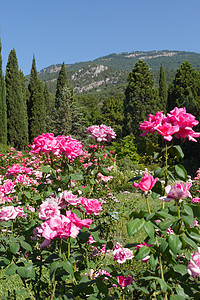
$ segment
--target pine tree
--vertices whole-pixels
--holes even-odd
[[[160,110],[164,111],[165,112],[166,112],[167,104],[167,98],[168,94],[166,80],[165,73],[162,63],[161,64],[160,69],[159,86],[159,90],[160,106]]]
[[[175,107],[186,107],[187,112],[189,112],[193,114],[198,118],[199,118],[200,110],[200,75],[198,71],[193,68],[191,64],[187,61],[184,61],[181,65],[179,69],[177,69],[173,83],[170,85],[168,95],[168,99],[167,106],[169,112],[171,110]]]
[[[43,84],[41,80],[39,79],[38,78],[36,86],[34,89],[32,96],[32,105],[30,115],[30,142],[32,142],[34,138],[40,135],[46,131],[46,124],[45,120],[46,118],[45,107],[43,89]]]
[[[7,144],[7,114],[6,95],[6,87],[3,73],[2,69],[2,65],[1,48],[1,40],[0,43],[0,143]]]
[[[26,149],[28,142],[28,137],[27,118],[26,111],[25,102],[23,98],[22,88],[20,74],[18,68],[18,63],[16,53],[14,49],[9,53],[8,62],[6,68],[6,79],[5,77],[6,85],[6,92],[7,114],[7,123],[8,143],[18,149]]]
[[[139,123],[142,122],[148,118],[148,114],[155,112],[158,102],[156,98],[156,93],[153,87],[154,84],[153,77],[150,73],[149,69],[147,64],[140,59],[135,65],[133,69],[128,76],[128,83],[127,87],[125,91],[124,110],[124,119],[123,134],[124,136],[129,135],[133,133],[135,140],[137,144],[141,141],[140,137],[141,131],[139,128]]]
[[[61,69],[58,76],[57,83],[55,99],[55,106],[56,110],[60,105],[60,102],[63,95],[62,96],[63,90],[63,89],[67,84],[68,88],[69,86],[67,79],[67,75],[66,68],[64,63],[63,61],[63,65],[62,63]]]

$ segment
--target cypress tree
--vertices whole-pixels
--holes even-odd
[[[166,112],[167,104],[167,98],[168,94],[166,81],[165,73],[162,63],[161,64],[160,69],[159,86],[159,90],[160,106],[160,110],[164,110],[162,111]]]
[[[2,65],[1,48],[1,40],[0,43],[0,143],[7,144],[7,114],[6,95],[6,87],[3,73],[2,69]]]
[[[191,64],[187,61],[184,61],[181,65],[179,69],[177,69],[173,83],[170,85],[168,95],[168,100],[167,105],[168,111],[172,110],[175,107],[186,107],[187,111],[193,114],[198,118],[199,118],[200,110],[200,76],[198,71],[193,68]]]
[[[32,104],[30,114],[29,126],[30,130],[30,142],[32,142],[34,138],[40,135],[46,131],[46,124],[45,120],[46,118],[45,107],[43,89],[43,84],[41,80],[39,78],[33,91],[32,98]]]
[[[26,149],[28,142],[28,133],[27,122],[26,117],[27,119],[26,111],[25,102],[23,98],[22,88],[20,74],[18,68],[18,63],[16,53],[14,49],[9,53],[8,62],[6,68],[6,79],[5,77],[6,85],[6,92],[7,114],[7,123],[8,143],[18,149]]]
[[[48,88],[47,83],[45,83],[44,88],[44,104],[45,102],[46,115],[49,115],[50,113],[50,94]]]
[[[63,97],[62,92],[63,94],[63,89],[67,84],[68,88],[69,86],[67,79],[67,75],[66,68],[64,63],[63,61],[63,65],[62,63],[61,69],[58,76],[57,83],[55,99],[55,108],[57,109],[60,105],[61,98]]]
[[[133,133],[135,140],[138,145],[141,140],[140,136],[141,132],[139,128],[139,123],[147,119],[149,113],[154,114],[157,107],[158,101],[156,97],[156,93],[153,87],[154,83],[152,74],[150,74],[149,68],[147,64],[140,59],[135,65],[133,69],[128,76],[128,84],[125,91],[124,108],[124,119],[123,134],[124,136],[129,135]],[[142,144],[141,147],[145,147]]]

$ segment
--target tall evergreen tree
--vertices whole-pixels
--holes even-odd
[[[8,140],[8,144],[10,144],[18,149],[26,149],[28,142],[28,136],[27,119],[25,103],[23,99],[22,87],[21,82],[20,74],[18,68],[18,63],[16,53],[14,49],[9,53],[8,62],[6,68],[6,79],[5,77],[6,85],[6,92],[7,114],[7,124]]]
[[[166,81],[165,73],[162,63],[161,64],[160,69],[159,86],[159,90],[160,106],[160,110],[164,110],[162,111],[166,112],[167,104],[167,99],[168,93]]]
[[[49,115],[50,113],[50,106],[51,108],[50,99],[50,95],[47,84],[45,82],[44,89],[44,100],[46,112],[46,115]]]
[[[3,73],[2,69],[2,65],[1,46],[1,40],[0,43],[0,143],[7,144],[7,114],[6,95],[6,87]]]
[[[193,68],[191,64],[187,61],[184,61],[181,65],[179,69],[177,69],[173,83],[170,85],[168,95],[168,100],[167,105],[168,111],[172,110],[175,107],[186,107],[187,111],[193,114],[199,119],[200,109],[200,75],[198,71]]]
[[[122,131],[123,123],[124,119],[123,108],[124,95],[120,94],[116,94],[116,95],[108,97],[104,100],[102,108],[102,123],[112,127],[116,133],[118,138],[121,138],[122,136]]]
[[[128,76],[128,84],[125,91],[124,110],[124,119],[123,134],[124,136],[129,135],[133,133],[135,140],[137,144],[141,141],[140,137],[141,131],[139,128],[139,123],[147,119],[149,113],[155,113],[155,110],[158,103],[158,99],[156,97],[156,92],[153,87],[154,84],[153,77],[150,73],[149,68],[147,64],[140,59],[135,65],[133,69]]]
[[[63,97],[62,92],[63,94],[63,89],[67,84],[68,88],[69,86],[67,79],[67,75],[66,68],[64,63],[63,61],[63,65],[62,63],[61,69],[58,76],[57,83],[55,99],[55,108],[57,109],[60,105],[61,98]]]
[[[33,91],[32,98],[32,104],[31,108],[29,124],[30,128],[30,142],[32,142],[34,138],[40,135],[46,131],[46,121],[45,123],[46,118],[45,107],[43,89],[43,84],[41,80],[39,79],[38,78],[36,86]]]

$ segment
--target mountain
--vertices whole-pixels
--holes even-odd
[[[178,67],[179,68],[183,61],[188,60],[194,68],[200,69],[200,54],[194,52],[162,50],[164,51],[149,51],[145,52],[143,51],[127,52],[119,54],[114,53],[103,57],[98,58],[92,61],[82,62],[71,64],[66,64],[66,68],[69,82],[73,87],[75,93],[98,93],[115,90],[121,91],[125,89],[127,77],[128,73],[133,69],[135,63],[140,59],[147,63],[153,76],[154,76],[155,86],[158,86],[160,64],[162,63],[165,70],[167,83],[171,82]],[[43,69],[38,73],[38,77],[45,82],[46,82],[51,92],[55,94],[57,78],[61,67],[61,63],[56,65],[52,65]]]

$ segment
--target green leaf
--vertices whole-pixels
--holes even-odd
[[[101,172],[104,176],[108,176],[110,172],[105,168],[101,168],[100,172],[101,170]]]
[[[193,240],[189,238],[185,235],[182,235],[182,239],[184,240],[186,244],[190,245],[191,247],[197,251],[198,251],[197,245],[196,244]]]
[[[81,173],[77,173],[75,174],[71,174],[71,179],[75,181],[78,181],[83,180],[83,175]]]
[[[50,274],[50,278],[52,281],[53,276],[56,271],[56,269],[62,266],[62,262],[58,261],[53,261],[55,262],[51,263],[50,270],[49,269]]]
[[[26,242],[21,240],[20,243],[23,249],[27,250],[28,251],[32,251],[32,249],[31,245]]]
[[[65,183],[68,183],[70,178],[69,177],[68,175],[64,175],[66,176],[61,176],[61,181]]]
[[[157,278],[157,280],[160,285],[162,292],[165,292],[167,289],[167,284],[163,279],[159,278]]]
[[[138,232],[143,226],[145,221],[143,220],[145,219],[139,219],[137,218],[127,224],[127,231],[129,236],[131,236]]]
[[[167,250],[168,245],[167,241],[164,239],[163,239],[160,245],[160,249],[161,253],[165,253],[166,248]]]
[[[163,230],[167,230],[172,224],[172,220],[168,219],[165,221],[163,221],[158,224],[159,227]]]
[[[32,263],[30,263],[23,267],[18,267],[17,270],[18,275],[23,278],[29,278],[34,279],[35,277],[35,273]]]
[[[67,271],[71,276],[75,276],[74,275],[73,267],[69,261],[64,261],[63,260],[62,265],[66,272]]]
[[[187,233],[187,234],[189,237],[190,238],[195,241],[199,243],[200,243],[200,234],[193,232],[189,232],[191,233]]]
[[[28,191],[24,191],[25,196],[29,199],[31,198],[31,193]]]
[[[193,228],[194,224],[194,219],[193,215],[186,215],[188,216],[184,215],[183,214],[182,218],[185,224],[186,226],[186,224],[192,226]]]
[[[146,257],[150,252],[150,251],[149,247],[144,246],[140,248],[139,248],[138,252],[135,257],[136,260],[140,260]]]
[[[170,234],[168,238],[169,247],[175,255],[176,253],[177,255],[177,252],[181,249],[182,245],[182,243],[178,236],[174,234]]]
[[[170,300],[185,300],[185,297],[180,295],[172,295],[171,297],[170,295]]]
[[[158,169],[157,167],[154,173],[155,175],[155,177],[159,177],[159,178],[163,177],[166,170],[168,169],[169,165],[166,166],[162,168],[158,167]]]
[[[154,227],[151,221],[147,221],[149,222],[145,222],[144,225],[145,230],[149,237],[152,238],[154,237],[155,231]]]
[[[9,243],[9,247],[11,252],[14,254],[16,254],[19,250],[20,246],[19,243],[14,242],[10,242],[12,243]]]
[[[178,264],[173,267],[174,271],[182,275],[183,277],[183,275],[187,274],[187,270],[186,266],[181,264]]]
[[[181,147],[178,145],[176,145],[174,146],[169,149],[169,153],[174,157],[177,157],[178,159],[182,159],[184,158],[184,154]]]
[[[181,165],[175,165],[175,168],[174,168],[176,176],[177,176],[180,180],[187,181],[188,177],[187,176],[187,172],[183,166]]]
[[[153,253],[152,255],[151,253],[149,261],[152,268],[155,269],[158,263],[158,257],[154,257]]]
[[[8,220],[10,221],[2,221],[0,224],[1,226],[6,227],[11,227],[12,223],[12,221]]]
[[[51,171],[51,167],[49,166],[47,166],[41,165],[41,172],[45,173],[49,173]]]
[[[189,215],[193,216],[194,215],[193,212],[192,208],[188,205],[184,204],[183,207],[184,210],[187,215]]]
[[[17,267],[14,263],[12,264],[8,267],[8,268],[5,273],[7,275],[14,275],[16,273]]]

